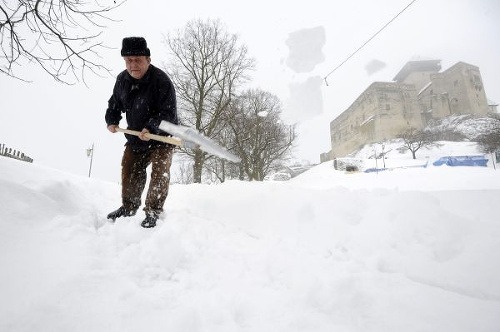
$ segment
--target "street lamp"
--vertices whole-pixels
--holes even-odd
[[[87,148],[87,157],[90,157],[90,164],[89,169],[88,176],[90,179],[91,173],[93,159],[94,145],[94,143],[92,143],[92,147],[91,148]]]
[[[381,155],[382,153],[383,166],[384,170],[386,168],[385,161],[385,144],[382,144],[381,147],[382,151]]]

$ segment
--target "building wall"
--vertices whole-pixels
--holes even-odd
[[[408,74],[401,83],[414,85],[416,90],[419,91],[431,81],[431,77],[437,73],[436,71],[422,71],[420,72],[413,72]]]
[[[410,66],[405,66],[397,76],[398,82],[374,82],[357,98],[351,106],[330,123],[331,151],[322,155],[321,160],[343,157],[357,150],[366,144],[373,143],[395,138],[402,132],[409,128],[423,129],[431,120],[447,117],[452,114],[470,114],[487,115],[489,108],[478,67],[460,62],[439,74],[435,69],[438,65],[438,61],[424,63],[420,68],[414,61]]]
[[[375,82],[366,89],[348,109],[330,123],[331,143],[332,149],[329,155],[333,158],[342,157],[366,144],[377,142],[392,138],[410,126],[418,128],[422,127],[422,118],[416,100],[416,91],[413,85],[402,84],[390,82]]]
[[[489,112],[488,103],[484,89],[480,72],[478,67],[461,62],[459,62],[442,73],[431,75],[431,84],[427,86],[424,90],[420,92],[418,97],[421,110],[428,114],[427,119],[439,119],[454,114],[468,114],[485,115]]]

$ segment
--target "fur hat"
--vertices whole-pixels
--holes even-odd
[[[121,56],[150,56],[150,51],[148,47],[147,49],[147,44],[146,40],[142,37],[127,37],[123,39],[122,43]]]

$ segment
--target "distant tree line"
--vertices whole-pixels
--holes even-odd
[[[409,128],[402,132],[397,137],[403,140],[403,145],[398,149],[402,152],[408,149],[412,154],[413,159],[416,159],[416,152],[422,148],[426,147],[439,146],[438,142],[446,140],[451,141],[462,141],[468,139],[466,135],[453,128],[446,128],[439,130],[429,128],[421,129]],[[483,153],[498,153],[500,150],[500,116],[497,114],[490,114],[489,119],[489,126],[485,128],[482,128],[482,132],[478,133],[473,140],[478,144]]]
[[[491,116],[493,120],[489,129],[485,132],[478,136],[477,141],[480,145],[484,153],[492,153],[500,151],[500,115],[496,114]]]
[[[5,144],[0,144],[0,155],[3,156],[31,163],[33,162],[33,159],[29,157],[23,153],[19,151],[17,151],[11,148],[6,147]]]

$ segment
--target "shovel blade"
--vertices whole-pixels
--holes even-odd
[[[176,125],[166,121],[161,121],[159,128],[164,131],[170,134],[179,138],[187,143],[186,145],[189,147],[189,143],[195,144],[200,149],[208,153],[227,160],[237,163],[241,161],[239,157],[233,154],[223,147],[211,139],[203,135],[194,129],[189,127],[180,125]]]

